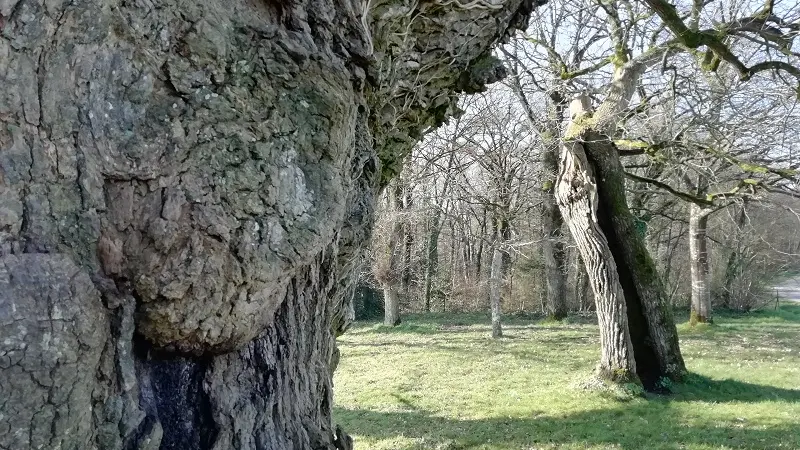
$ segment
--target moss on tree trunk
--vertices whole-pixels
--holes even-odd
[[[617,150],[608,137],[587,128],[565,145],[559,177],[559,204],[576,241],[590,237],[592,245],[577,245],[587,266],[587,272],[595,294],[600,323],[611,322],[615,324],[612,329],[620,330],[617,335],[626,337],[613,340],[601,339],[601,345],[610,348],[602,352],[626,352],[632,355],[636,365],[621,365],[605,368],[601,360],[601,375],[614,380],[617,373],[632,371],[647,388],[656,388],[662,376],[677,381],[685,374],[685,366],[680,351],[677,333],[663,286],[642,238],[636,230],[634,218],[627,205],[624,173]],[[573,211],[581,201],[588,205],[579,208],[580,213]],[[589,189],[583,195],[575,189]],[[578,170],[569,167],[578,164]]]

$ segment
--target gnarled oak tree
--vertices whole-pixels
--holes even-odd
[[[503,74],[489,50],[513,28],[523,26],[534,3],[530,0],[420,1],[388,0],[213,0],[202,2],[183,0],[1,0],[0,5],[0,393],[0,449],[349,449],[350,438],[332,428],[332,373],[338,360],[334,337],[347,327],[349,280],[372,223],[375,198],[418,138],[453,114],[458,93],[477,91]]]

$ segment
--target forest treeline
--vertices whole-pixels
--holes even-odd
[[[399,324],[401,312],[488,311],[507,313],[536,313],[559,319],[572,312],[595,311],[594,295],[581,255],[557,205],[555,187],[575,107],[597,112],[594,118],[611,109],[605,130],[624,171],[624,195],[632,218],[633,232],[641,239],[658,272],[669,306],[691,310],[693,322],[712,321],[714,307],[746,311],[762,306],[770,297],[765,291],[775,276],[800,269],[800,204],[797,187],[798,150],[796,140],[800,119],[792,74],[762,73],[744,81],[734,65],[722,65],[697,52],[678,48],[672,36],[663,37],[663,25],[645,5],[571,0],[540,6],[530,28],[496,52],[511,70],[505,80],[484,93],[462,101],[463,113],[427,136],[404,162],[402,171],[384,192],[373,243],[356,298],[357,315],[377,315],[386,307],[386,324]],[[751,66],[773,56],[774,47],[797,32],[797,26],[771,15],[765,21],[747,13],[750,4],[729,2],[741,15],[727,26],[732,37],[749,34],[750,40],[731,38],[731,47]],[[696,29],[711,19],[710,7],[688,18]],[[620,84],[626,84],[621,100],[613,97]]]

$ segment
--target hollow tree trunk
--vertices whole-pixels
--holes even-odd
[[[592,128],[610,122],[619,108],[616,98],[629,98],[632,79],[625,78],[626,70],[617,70],[618,81],[610,91],[609,98],[589,120],[589,100],[585,97],[575,99],[570,106],[571,120],[567,130],[557,185],[557,200],[575,240],[584,240],[577,246],[587,267],[587,274],[594,291],[599,323],[614,322],[615,326],[609,329],[619,337],[617,341],[603,340],[603,346],[618,344],[622,347],[631,344],[623,355],[635,358],[635,365],[622,366],[621,371],[634,369],[624,376],[641,380],[646,388],[655,388],[662,377],[679,380],[686,371],[679,346],[677,333],[663,286],[642,238],[636,230],[633,216],[628,208],[625,190],[625,177],[618,151],[608,137]],[[620,310],[624,310],[627,322],[621,321]],[[617,350],[610,348],[602,353],[611,352]]]
[[[492,334],[492,338],[499,338],[503,336],[501,320],[502,320],[502,311],[501,307],[502,295],[502,287],[505,276],[504,263],[504,256],[502,251],[499,247],[499,244],[495,244],[491,265],[491,269],[489,281],[489,298],[491,314]]]
[[[633,338],[637,344],[639,375],[649,383],[663,376],[679,381],[686,371],[679,345],[678,337],[671,309],[664,286],[658,274],[657,268],[648,251],[643,239],[636,229],[633,215],[627,207],[624,172],[617,150],[610,141],[599,134],[590,134],[586,137],[592,144],[588,146],[590,158],[597,169],[602,182],[599,192],[604,211],[608,214],[607,236],[613,236],[615,243],[615,257],[625,269],[620,274],[625,292]]]
[[[375,199],[424,130],[439,124],[455,111],[457,92],[474,92],[503,73],[489,54],[491,44],[513,27],[522,25],[533,3],[509,0],[496,9],[470,9],[449,5],[423,5],[413,14],[390,14],[384,4],[367,15],[360,0],[230,1],[7,0],[0,2],[0,351],[6,362],[0,368],[0,430],[0,449],[60,448],[65,450],[162,449],[332,450],[353,448],[349,438],[331,423],[332,373],[339,359],[334,340],[350,323],[350,289],[373,218]],[[422,80],[412,99],[388,83],[383,68],[400,82]],[[407,34],[425,54],[398,44],[397,30]],[[470,46],[460,46],[463,35],[470,35]]]
[[[691,288],[691,307],[690,320],[691,324],[712,322],[712,314],[710,283],[710,268],[707,229],[710,211],[692,203],[690,207],[689,234],[690,244]]]

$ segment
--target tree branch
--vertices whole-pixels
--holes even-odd
[[[709,207],[713,206],[714,204],[713,200],[709,200],[706,198],[696,196],[686,192],[680,191],[660,181],[650,178],[639,176],[625,171],[625,174],[628,178],[655,186],[667,192],[688,202],[696,204],[700,206]]]

